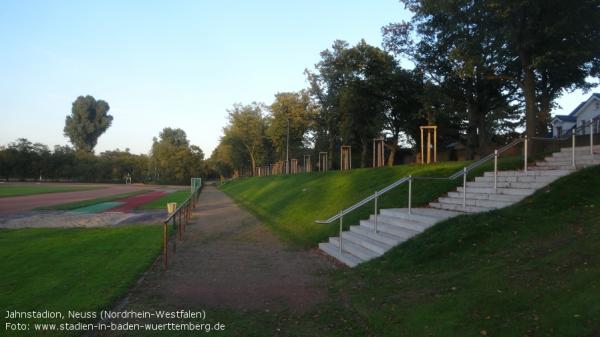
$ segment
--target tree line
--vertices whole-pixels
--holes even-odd
[[[559,97],[576,89],[588,90],[597,85],[591,80],[600,74],[600,30],[596,28],[600,19],[600,8],[595,0],[565,0],[473,1],[401,0],[414,15],[409,22],[392,23],[382,28],[383,42],[382,48],[369,45],[363,40],[353,46],[339,40],[321,53],[321,59],[313,68],[305,71],[308,87],[298,92],[276,93],[272,103],[235,104],[229,111],[228,123],[219,144],[209,159],[210,167],[224,177],[246,168],[252,174],[257,166],[267,165],[285,159],[289,124],[289,158],[299,158],[310,153],[314,162],[319,151],[329,152],[329,167],[337,168],[340,145],[351,145],[356,163],[363,168],[370,165],[371,140],[384,136],[387,162],[390,166],[397,162],[401,147],[411,149],[417,145],[421,125],[438,125],[438,146],[443,149],[454,144],[465,145],[467,158],[473,158],[486,153],[524,127],[527,137],[544,136],[549,133],[550,113]],[[399,60],[409,60],[415,66],[410,69],[401,68]]]
[[[129,149],[105,151],[97,155],[93,152],[98,139],[112,124],[113,118],[108,112],[110,108],[107,102],[88,96],[80,96],[73,103],[71,113],[65,120],[64,134],[69,138],[73,146],[55,146],[52,150],[45,144],[33,143],[27,139],[21,138],[5,146],[0,146],[0,178],[7,180],[61,181],[122,183],[128,176],[134,182],[169,184],[189,184],[190,178],[204,176],[207,170],[203,152],[198,146],[190,144],[185,132],[181,129],[165,128],[153,140],[151,153],[138,155],[130,153]]]

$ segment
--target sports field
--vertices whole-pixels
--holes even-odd
[[[144,224],[160,223],[166,214],[166,202],[179,202],[188,197],[189,191],[186,187],[183,191],[181,186],[105,184],[90,184],[88,190],[82,191],[78,190],[45,194],[35,194],[2,198],[0,204],[0,228],[14,229],[23,228],[43,228],[102,227],[137,223]],[[31,184],[19,184],[18,186],[24,189],[36,187]],[[73,186],[62,184],[54,187],[68,189]]]
[[[41,184],[21,183],[2,183],[0,186],[0,198],[9,197],[38,194],[53,193],[91,190],[103,188],[105,187],[87,184],[79,185],[57,184],[51,184],[45,183]]]

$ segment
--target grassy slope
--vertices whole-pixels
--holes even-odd
[[[106,308],[123,294],[156,257],[161,247],[161,229],[156,226],[132,226],[85,229],[34,229],[0,230],[0,293],[0,312],[5,313],[5,310],[41,310],[62,311],[65,316],[68,310],[93,311]]]
[[[466,162],[449,162],[430,165],[405,165],[372,169],[358,169],[347,172],[334,171],[326,173],[300,174],[289,176],[277,176],[243,179],[227,183],[220,188],[246,208],[256,214],[279,235],[291,242],[306,247],[312,246],[337,232],[338,222],[326,225],[314,223],[318,219],[326,219],[373,193],[377,189],[383,188],[401,177],[411,174],[417,176],[448,176],[465,166]],[[447,191],[462,183],[462,178],[452,181],[423,181],[416,180],[413,184],[413,206],[426,204]],[[407,207],[408,186],[404,184],[379,198],[379,208],[399,207]],[[343,218],[346,227],[368,217],[373,211],[374,205],[371,203]],[[507,158],[498,163],[500,167],[510,168],[521,166],[519,158]],[[491,163],[473,172],[478,175],[484,170],[490,169]]]
[[[51,193],[66,192],[89,190],[98,189],[104,188],[105,187],[91,186],[63,186],[31,185],[8,185],[0,184],[0,198],[5,197],[10,197],[27,195]]]
[[[154,200],[148,203],[142,205],[137,209],[166,209],[166,204],[171,202],[175,202],[179,205],[188,198],[190,194],[190,190],[181,190],[170,193],[163,197]]]
[[[330,299],[316,309],[302,314],[286,312],[242,311],[209,309],[210,319],[228,323],[227,336],[386,336],[395,337],[448,336],[576,336],[589,337],[600,336],[600,166],[563,178],[515,206],[483,214],[467,215],[445,221],[392,250],[381,258],[352,269],[331,270],[329,285]],[[157,333],[161,336],[173,336],[173,333]],[[192,336],[196,333],[182,333],[178,336]]]
[[[355,327],[376,336],[476,336],[484,331],[491,336],[597,336],[600,332],[600,254],[600,168],[595,167],[562,179],[517,205],[493,212],[451,219],[432,228],[421,235],[397,247],[382,258],[336,275],[336,293],[349,293],[353,313],[363,325],[356,323]]]
[[[126,198],[146,193],[151,190],[141,190],[139,191],[129,192],[111,196],[85,200],[69,203],[62,204],[51,206],[43,207],[39,210],[71,210],[75,209],[89,206],[104,202],[115,201]]]

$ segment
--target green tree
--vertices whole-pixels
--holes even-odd
[[[294,92],[276,93],[274,102],[269,107],[270,114],[268,117],[266,134],[272,144],[278,160],[285,160],[286,149],[287,145],[288,125],[289,120],[289,143],[291,156],[299,156],[303,153],[304,146],[308,141],[307,136],[313,120],[315,111],[306,92],[302,91],[300,92]]]
[[[489,143],[495,131],[489,128],[491,116],[498,118],[503,116],[495,112],[500,109],[510,112],[515,112],[509,105],[512,98],[504,80],[498,76],[498,64],[509,61],[503,54],[495,52],[499,40],[487,35],[483,28],[486,24],[487,16],[479,14],[481,10],[481,2],[470,2],[466,1],[448,2],[429,0],[405,0],[404,3],[415,13],[410,23],[392,24],[383,28],[385,45],[391,50],[410,57],[415,63],[418,70],[425,75],[425,80],[443,89],[443,93],[456,102],[454,106],[464,113],[464,117],[467,121],[466,129],[467,143],[472,157],[477,153],[485,153],[489,151]],[[429,117],[438,113],[429,111]],[[413,41],[415,34],[419,39]],[[505,118],[515,117],[507,114]]]
[[[501,91],[520,95],[510,96],[509,101],[523,101],[524,105],[527,135],[531,137],[546,134],[549,112],[555,101],[564,91],[579,88],[589,89],[591,85],[586,78],[600,74],[600,30],[596,29],[600,18],[600,11],[597,0],[533,0],[507,1],[500,0],[480,1],[467,1],[401,0],[416,15],[413,19],[421,45],[432,46],[435,50],[418,49],[436,55],[435,62],[452,60],[451,68],[465,70],[457,74],[462,78],[467,74],[471,82],[485,84],[489,81],[503,81]],[[410,51],[410,24],[404,23],[384,28],[392,45],[402,46],[401,51]],[[502,109],[501,104],[495,104],[498,89],[490,91],[487,84],[470,91],[483,98],[477,101],[466,101],[468,107],[477,108],[482,101],[488,105],[495,105]],[[448,57],[440,57],[438,51],[451,51]],[[484,123],[487,118],[480,118],[480,123]],[[476,75],[478,81],[472,82]],[[490,96],[485,93],[495,93]]]
[[[80,96],[73,102],[72,106],[71,115],[66,117],[64,131],[64,135],[69,138],[71,142],[78,151],[92,152],[97,143],[98,139],[111,125],[113,118],[108,112],[110,108],[107,102],[101,100],[97,100],[88,94],[87,96]]]
[[[369,45],[363,40],[351,48],[345,41],[335,41],[331,50],[326,50],[321,53],[322,60],[315,66],[315,72],[306,71],[310,85],[310,93],[320,106],[319,114],[316,120],[317,147],[327,143],[331,159],[335,147],[343,143],[349,144],[360,150],[360,164],[364,167],[372,139],[380,133],[383,127],[385,111],[388,105],[388,89],[396,63],[391,55],[380,49]],[[323,137],[327,140],[319,139]]]
[[[238,152],[236,155],[238,158],[246,155],[250,162],[251,171],[255,173],[255,168],[260,161],[260,157],[263,153],[266,127],[266,121],[262,114],[263,107],[257,103],[253,103],[249,105],[235,104],[232,109],[228,110],[228,124],[224,129],[224,141],[231,146],[234,150]]]
[[[201,149],[194,145],[190,145],[185,132],[180,129],[164,128],[160,133],[158,139],[154,139],[151,153],[151,157],[148,161],[148,168],[151,175],[156,173],[155,180],[164,183],[170,183],[187,184],[192,177],[203,176],[204,159],[204,155]]]

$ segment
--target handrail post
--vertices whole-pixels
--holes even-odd
[[[408,214],[411,214],[412,212],[412,179],[413,181],[412,175],[409,176],[408,195]]]
[[[575,156],[576,134],[575,128],[573,128],[572,131],[572,165],[574,169],[576,166]]]
[[[378,191],[375,191],[374,208],[375,213],[374,214],[375,219],[374,228],[375,233],[378,233]]]
[[[496,192],[497,187],[497,183],[498,163],[498,149],[494,150],[494,189]]]
[[[173,245],[173,252],[175,255],[176,251],[176,241],[177,243],[176,234],[176,229],[177,231],[176,225],[176,221],[175,217],[172,218],[173,224],[173,241],[172,239]]]
[[[593,128],[594,122],[591,122],[590,125],[590,154],[592,157],[594,153],[593,150]]]
[[[466,207],[466,198],[467,188],[466,184],[467,178],[467,169],[465,166],[463,169],[463,209],[467,208]]]
[[[339,229],[339,252],[341,256],[343,248],[342,245],[342,237],[343,219],[343,210],[340,210],[340,214]]]
[[[167,248],[168,242],[168,236],[167,238],[168,230],[167,226],[168,228],[167,222],[164,222],[163,225],[163,269],[167,271],[168,265],[168,246]]]
[[[528,139],[527,135],[525,135],[524,140],[524,172],[527,173],[528,169]]]

